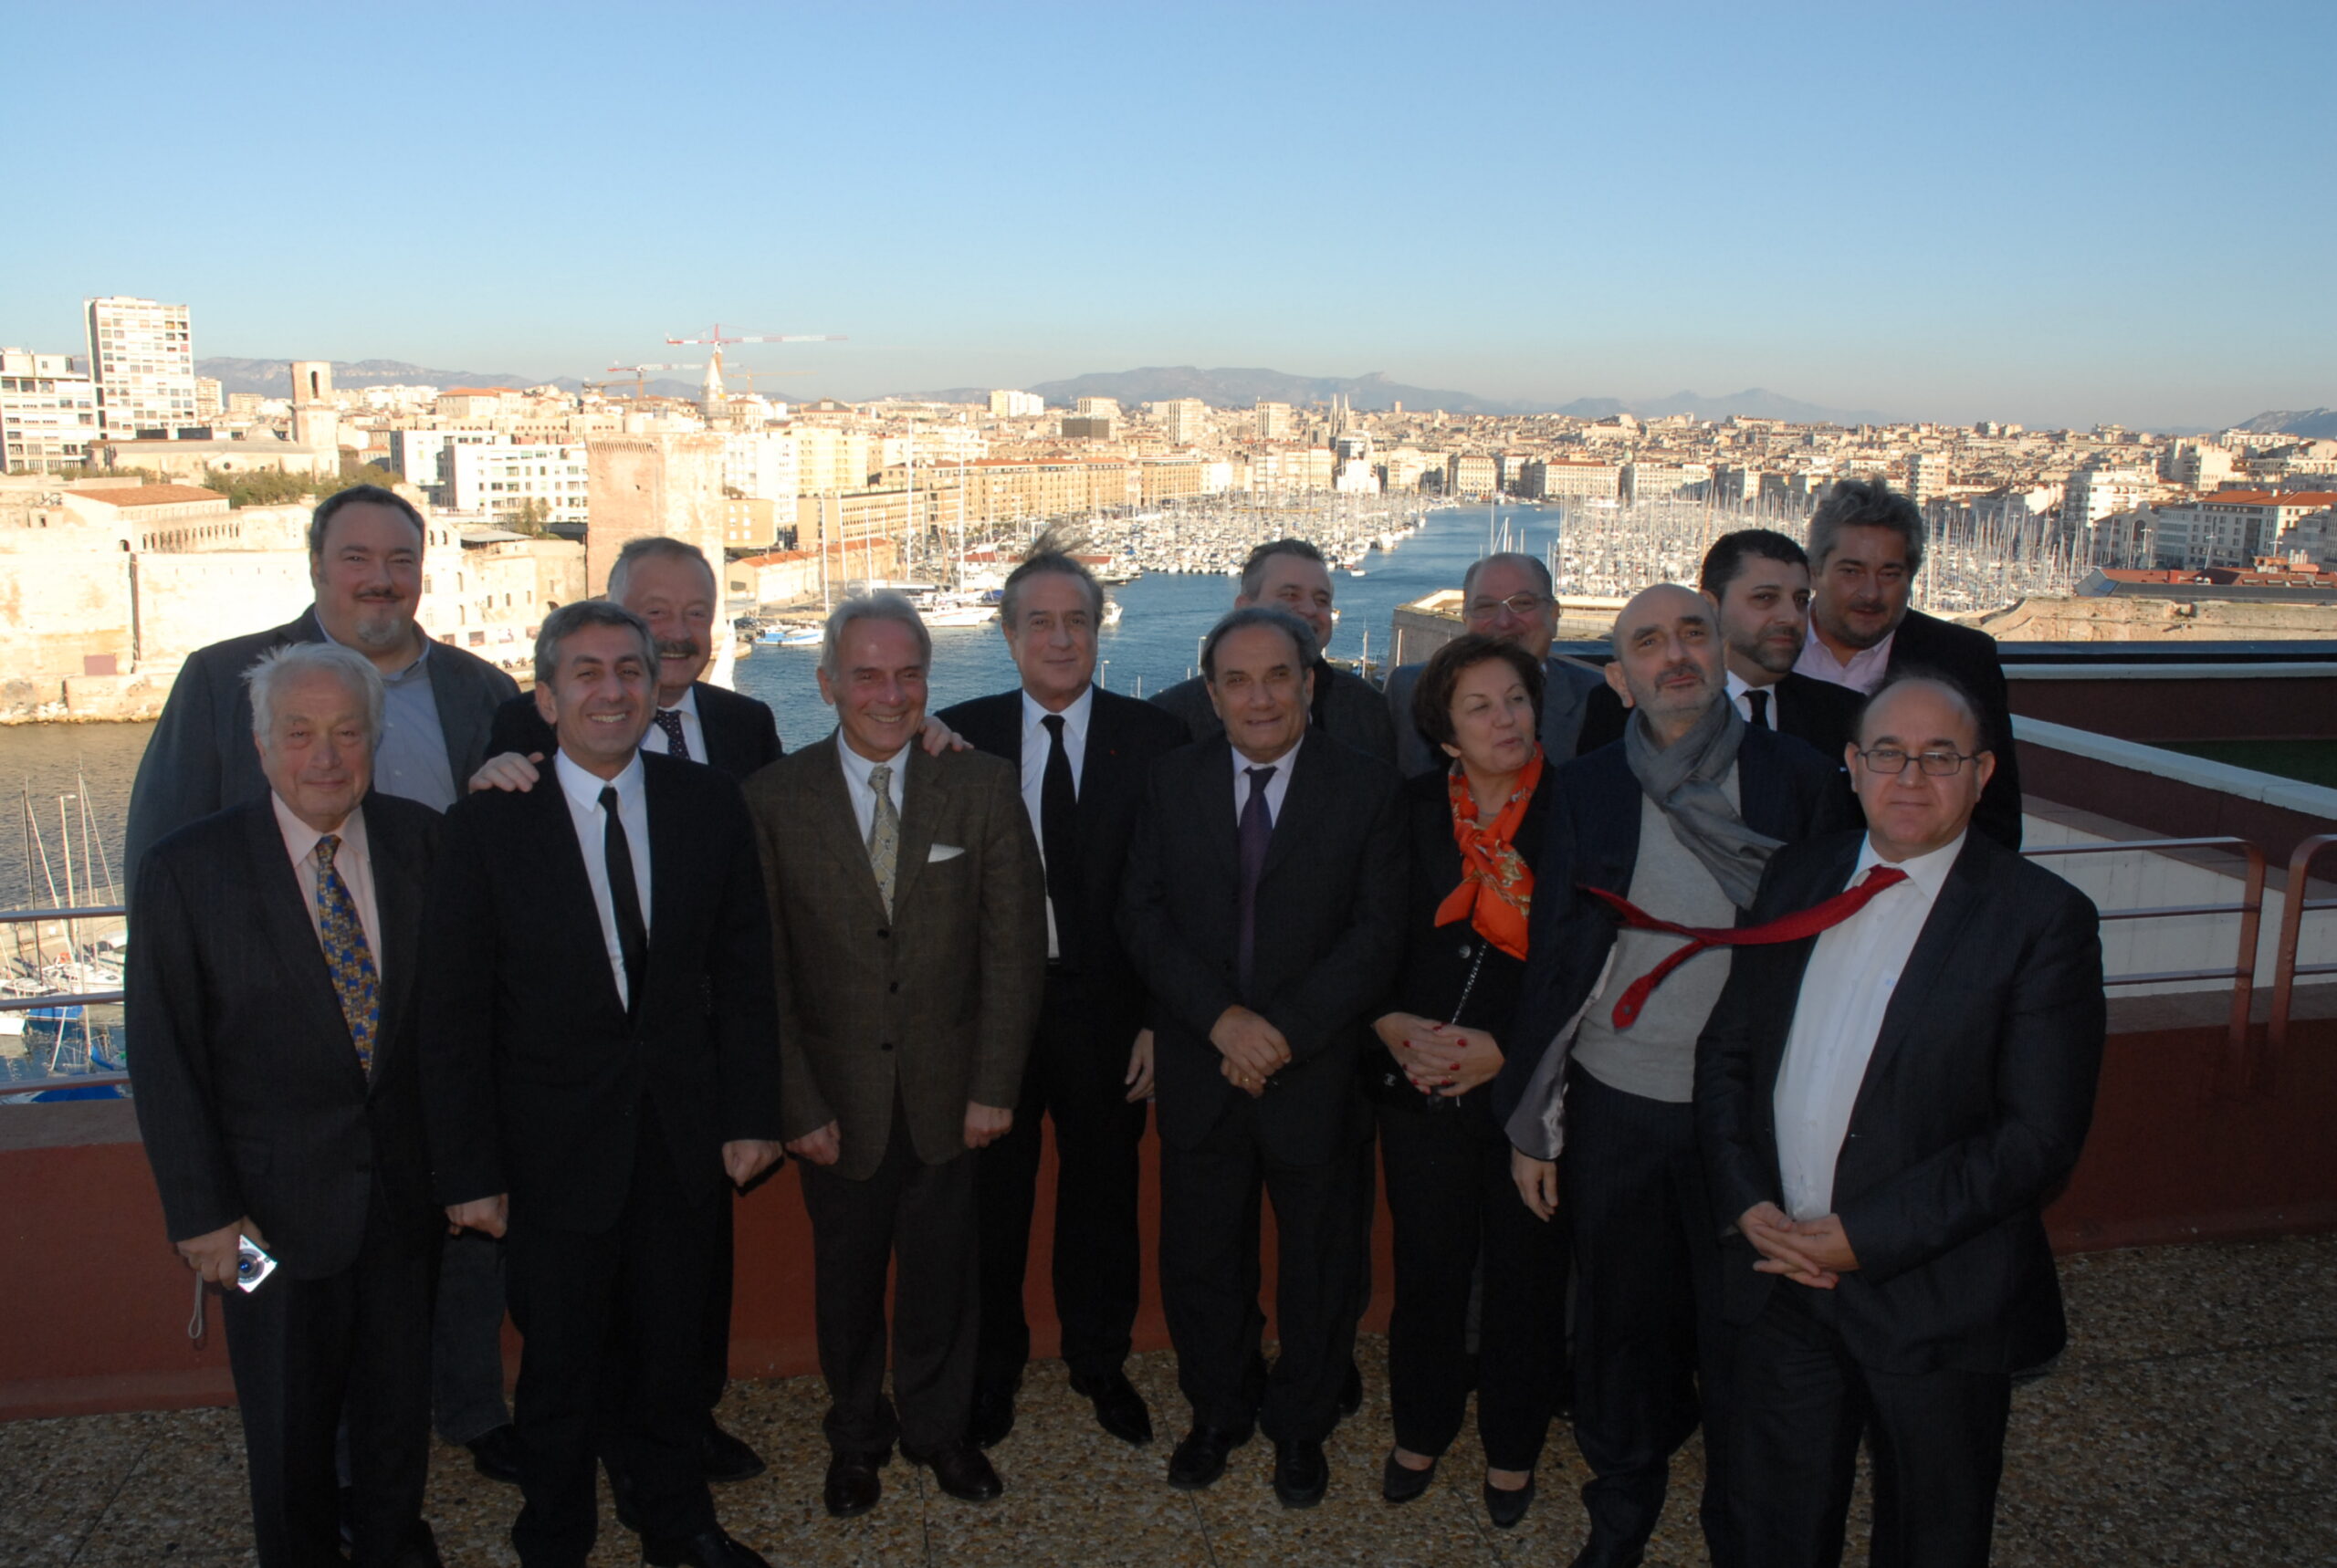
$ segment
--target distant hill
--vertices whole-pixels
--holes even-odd
[[[1878,411],[1833,409],[1797,400],[1766,389],[1753,388],[1715,397],[1685,391],[1657,398],[1640,399],[1590,398],[1562,404],[1555,413],[1588,419],[1608,418],[1627,412],[1643,420],[1685,414],[1715,421],[1734,415],[1780,420],[1799,423],[1828,423],[1846,425],[1889,423],[1891,417]]]
[[[2233,428],[2258,434],[2284,434],[2306,439],[2337,439],[2337,409],[2317,408],[2304,411],[2272,411],[2260,413]]]
[[[341,389],[394,385],[463,386],[521,388],[550,384],[570,392],[581,390],[583,382],[574,377],[530,377],[510,372],[485,372],[436,369],[393,360],[370,359],[359,361],[330,361],[334,383]],[[290,395],[289,361],[213,356],[196,361],[195,374],[221,381],[224,392],[285,397]],[[699,391],[697,383],[668,379],[650,380],[645,390],[652,395],[696,400]],[[630,390],[630,381],[611,383]]]
[[[1423,388],[1391,382],[1380,371],[1359,377],[1305,377],[1262,368],[1144,367],[1122,372],[1095,372],[1027,387],[1052,404],[1069,405],[1080,397],[1111,397],[1127,406],[1194,397],[1220,408],[1247,408],[1263,400],[1305,406],[1344,394],[1358,411],[1385,411],[1400,402],[1409,410],[1440,409],[1462,413],[1499,414],[1529,412],[1525,407],[1483,399],[1459,391]],[[917,395],[948,402],[986,401],[990,388],[950,388]]]

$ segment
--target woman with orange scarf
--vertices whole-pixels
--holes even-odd
[[[1459,1433],[1472,1384],[1487,1466],[1483,1496],[1492,1522],[1507,1529],[1524,1516],[1563,1371],[1563,1347],[1548,1331],[1553,1312],[1562,1311],[1566,1265],[1563,1235],[1526,1209],[1510,1176],[1508,1142],[1491,1114],[1485,1088],[1503,1064],[1502,1040],[1524,974],[1534,867],[1554,775],[1536,741],[1543,671],[1530,653],[1481,634],[1451,642],[1430,660],[1414,692],[1414,724],[1451,765],[1410,780],[1411,928],[1394,1010],[1375,1021],[1385,1051],[1368,1059],[1365,1083],[1378,1104],[1387,1195],[1393,1220],[1395,1301],[1389,1327],[1389,1389],[1397,1440],[1383,1468],[1383,1497],[1407,1503],[1429,1490],[1438,1459]],[[1478,1354],[1466,1348],[1470,1300],[1481,1257],[1483,1283]]]

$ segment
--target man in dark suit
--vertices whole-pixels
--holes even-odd
[[[1283,609],[1307,625],[1314,638],[1313,694],[1307,705],[1312,725],[1347,747],[1391,763],[1396,760],[1397,730],[1382,694],[1359,675],[1334,667],[1325,658],[1336,624],[1333,615],[1334,588],[1328,566],[1317,547],[1304,539],[1284,538],[1257,545],[1243,566],[1234,608],[1263,606]],[[1151,699],[1184,721],[1193,740],[1209,740],[1224,732],[1204,674],[1164,688]]]
[[[783,753],[773,714],[762,702],[701,681],[713,654],[717,614],[721,600],[713,567],[695,546],[662,535],[628,540],[611,570],[606,598],[642,617],[651,628],[659,655],[653,721],[641,749],[707,764],[739,783]],[[752,1448],[720,1427],[715,1414],[727,1387],[733,1293],[733,1214],[728,1203],[718,1209],[715,1274],[708,1295],[701,1387],[707,1406],[701,1456],[708,1480],[738,1483],[762,1473],[766,1464]],[[469,779],[469,787],[526,790],[537,784],[541,762],[558,747],[556,738],[531,695],[519,695],[498,708],[488,748],[492,755]],[[613,1472],[622,1519],[633,1513],[628,1487]]]
[[[1164,1302],[1193,1424],[1168,1467],[1170,1485],[1189,1490],[1210,1486],[1258,1425],[1274,1440],[1273,1490],[1286,1507],[1313,1506],[1328,1482],[1323,1443],[1334,1426],[1351,1343],[1357,1127],[1365,1113],[1357,1082],[1357,1052],[1404,946],[1404,844],[1400,781],[1391,767],[1309,729],[1316,652],[1309,626],[1285,612],[1263,606],[1233,611],[1209,634],[1201,662],[1223,734],[1158,762],[1135,841],[1120,913],[1122,938],[1153,995],[1157,1094],[1162,1144],[1160,1265]],[[1279,1357],[1261,1389],[1257,1202],[1262,1188],[1273,1203],[1277,1228]]]
[[[621,1447],[648,1563],[759,1568],[764,1561],[718,1526],[702,1467],[702,1336],[721,1206],[778,1158],[779,1067],[764,897],[739,788],[720,772],[641,752],[658,660],[646,623],[620,606],[587,600],[555,610],[539,632],[536,699],[559,739],[550,789],[474,792],[450,810],[431,895],[424,970],[425,1108],[435,1182],[452,1224],[507,1235],[512,1311],[525,1339],[517,1399],[523,1508],[512,1538],[527,1568],[576,1568],[594,1540],[596,1396],[612,1355],[624,1389]]]
[[[1015,690],[955,706],[938,716],[977,747],[1016,766],[1025,810],[1040,845],[1048,890],[1048,967],[1037,1031],[1009,1132],[975,1158],[981,1243],[980,1329],[971,1424],[973,1441],[987,1448],[1011,1431],[1016,1391],[1031,1349],[1022,1301],[1044,1115],[1053,1117],[1058,1160],[1053,1249],[1053,1290],[1072,1387],[1089,1399],[1105,1431],[1134,1445],[1151,1441],[1151,1415],[1123,1371],[1139,1298],[1138,1156],[1154,1071],[1143,984],[1112,923],[1135,823],[1153,762],[1186,743],[1185,727],[1170,714],[1094,685],[1103,591],[1080,561],[1044,540],[1005,580],[1000,619],[1022,681]]]
[[[1703,594],[1670,583],[1642,591],[1617,617],[1607,678],[1630,698],[1635,716],[1627,737],[1563,768],[1536,874],[1526,975],[1493,1104],[1513,1142],[1513,1171],[1529,1207],[1549,1218],[1562,1186],[1572,1228],[1576,1275],[1574,1419],[1577,1443],[1594,1475],[1582,1492],[1591,1528],[1576,1568],[1623,1568],[1639,1563],[1662,1509],[1671,1457],[1703,1421],[1708,1455],[1722,1451],[1729,1390],[1718,1312],[1719,1250],[1709,1225],[1691,1103],[1694,1048],[1730,967],[1728,950],[1693,952],[1682,937],[1640,917],[1700,929],[1734,927],[1753,898],[1762,864],[1776,846],[1838,825],[1844,810],[1835,767],[1797,740],[1751,727],[1727,700],[1715,612]],[[1720,1568],[1737,1562],[1720,1487],[1707,1481],[1701,1511],[1709,1552]]]
[[[2082,894],[1971,828],[1992,767],[1980,711],[1966,694],[1931,677],[1893,677],[1868,706],[1851,767],[1869,827],[1787,848],[1771,862],[1754,911],[1758,919],[1826,911],[1804,939],[1742,953],[1699,1047],[1695,1104],[1717,1228],[1726,1227],[1725,1315],[1740,1328],[1736,1416],[1724,1477],[1749,1563],[1763,1568],[1837,1563],[1861,1434],[1873,1458],[1873,1560],[1917,1568],[1981,1568],[1987,1563],[2012,1375],[2059,1354],[2066,1322],[2039,1210],[2076,1166],[2090,1124],[2106,1027],[2098,914]]]
[[[1844,754],[1861,700],[1860,693],[1795,671],[1808,633],[1811,592],[1807,555],[1797,542],[1771,529],[1742,529],[1720,537],[1709,549],[1701,566],[1700,590],[1716,607],[1728,695],[1748,724],[1801,738],[1829,761]],[[1613,689],[1603,685],[1591,700],[1581,748],[1586,752],[1621,737],[1628,709]]]
[[[931,639],[907,599],[882,593],[844,601],[830,615],[818,674],[822,695],[839,713],[836,733],[762,769],[747,788],[772,910],[770,936],[782,1017],[783,1125],[813,1229],[819,1354],[833,1402],[823,1424],[833,1452],[823,1497],[831,1515],[848,1518],[874,1508],[894,1442],[951,1497],[985,1503],[1001,1495],[1003,1483],[968,1433],[978,1344],[978,1242],[974,1155],[1011,1130],[1045,975],[1045,882],[1012,766],[978,751],[931,753],[914,744],[924,717]],[[885,1395],[887,1265],[896,1265],[892,1346],[893,1399]]]
[[[357,650],[380,671],[386,695],[383,732],[373,768],[372,789],[444,812],[485,758],[496,708],[518,691],[512,678],[463,649],[430,639],[414,621],[422,584],[425,527],[414,505],[391,489],[359,485],[330,496],[314,510],[308,534],[315,604],[294,622],[268,632],[229,639],[197,651],[181,670],[135,776],[126,833],[126,861],[135,867],[147,848],[178,827],[227,806],[264,796],[267,788],[249,741],[252,716],[244,674],[266,653],[291,645],[336,645]],[[440,1436],[470,1448],[479,1470],[501,1480],[515,1480],[500,1341],[505,1305],[499,1249],[481,1235],[450,1239],[439,1278],[431,1374]]]
[[[343,1562],[334,1456],[337,1430],[349,1432],[348,1524],[360,1568],[417,1568],[440,1562],[421,1511],[427,1458],[431,1294],[444,1219],[431,1201],[419,1093],[414,989],[424,887],[439,831],[435,811],[368,788],[383,695],[375,667],[353,651],[298,642],[261,656],[247,695],[266,791],[164,836],[139,864],[126,993],[134,1103],[173,1241],[205,1282],[232,1287],[246,1237],[278,1265],[253,1291],[223,1291],[226,1338],[245,1434],[257,1557],[263,1568]]]
[[[2020,848],[2022,801],[2007,684],[1994,639],[1982,632],[1934,618],[1910,607],[1910,593],[1926,546],[1923,514],[1911,498],[1877,481],[1849,479],[1834,484],[1810,517],[1808,550],[1814,575],[1810,635],[1795,667],[1799,673],[1871,694],[1889,676],[1905,673],[1941,674],[1974,696],[1980,707],[1986,744],[1996,761],[1974,821],[1981,831],[2013,851]]]
[[[1467,629],[1522,646],[1543,664],[1544,677],[1539,737],[1546,756],[1554,767],[1593,747],[1583,735],[1586,719],[1608,688],[1597,669],[1550,654],[1557,629],[1558,607],[1547,566],[1540,559],[1523,552],[1504,552],[1479,558],[1464,572],[1462,614]],[[1385,695],[1395,734],[1399,769],[1408,779],[1432,768],[1441,772],[1446,760],[1421,737],[1411,718],[1413,695],[1425,664],[1400,665],[1388,674]]]

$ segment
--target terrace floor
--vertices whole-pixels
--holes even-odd
[[[2073,1344],[2056,1373],[2017,1391],[1995,1547],[1999,1565],[2337,1563],[2337,1236],[2243,1244],[2101,1252],[2064,1260]],[[1054,1363],[1032,1368],[1016,1432],[992,1453],[1010,1490],[987,1509],[953,1502],[900,1460],[886,1469],[886,1499],[872,1516],[839,1524],[820,1510],[822,1389],[814,1378],[737,1385],[723,1416],[772,1462],[766,1477],[717,1492],[726,1526],[784,1564],[1104,1563],[1256,1564],[1556,1564],[1569,1561],[1586,1524],[1576,1493],[1586,1474],[1570,1437],[1554,1430],[1532,1512],[1514,1532],[1493,1530],[1476,1499],[1480,1455],[1465,1436],[1427,1497],[1401,1509],[1379,1501],[1376,1481],[1389,1436],[1382,1340],[1366,1341],[1367,1406],[1335,1438],[1331,1494],[1313,1511],[1284,1511],[1266,1484],[1270,1446],[1253,1442],[1212,1490],[1184,1495],[1160,1479],[1182,1413],[1167,1354],[1141,1355],[1132,1368],[1164,1434],[1150,1449],[1132,1450],[1098,1432]],[[250,1562],[239,1435],[233,1411],[215,1409],[0,1425],[0,1564],[238,1564]],[[428,1511],[448,1564],[513,1563],[506,1534],[518,1494],[478,1478],[459,1448],[435,1454]],[[1673,1497],[1647,1561],[1660,1565],[1703,1563],[1692,1507],[1702,1459],[1693,1443],[1675,1461]],[[636,1563],[634,1542],[605,1511],[595,1568]],[[1860,1492],[1849,1561],[1864,1560],[1863,1496]]]

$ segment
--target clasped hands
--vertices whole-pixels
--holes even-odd
[[[1404,1071],[1412,1086],[1422,1093],[1457,1099],[1496,1077],[1504,1061],[1497,1041],[1490,1033],[1405,1012],[1390,1012],[1374,1020],[1375,1032]]]
[[[1263,1016],[1237,1003],[1226,1009],[1211,1028],[1209,1040],[1221,1054],[1221,1073],[1232,1084],[1255,1098],[1263,1095],[1272,1076],[1292,1061],[1292,1051],[1283,1033]]]
[[[1757,1271],[1780,1275],[1792,1281],[1813,1288],[1832,1290],[1839,1285],[1840,1275],[1856,1270],[1860,1266],[1838,1216],[1829,1214],[1812,1220],[1796,1222],[1775,1203],[1764,1201],[1745,1211],[1738,1221],[1740,1230],[1761,1256],[1754,1266]]]

